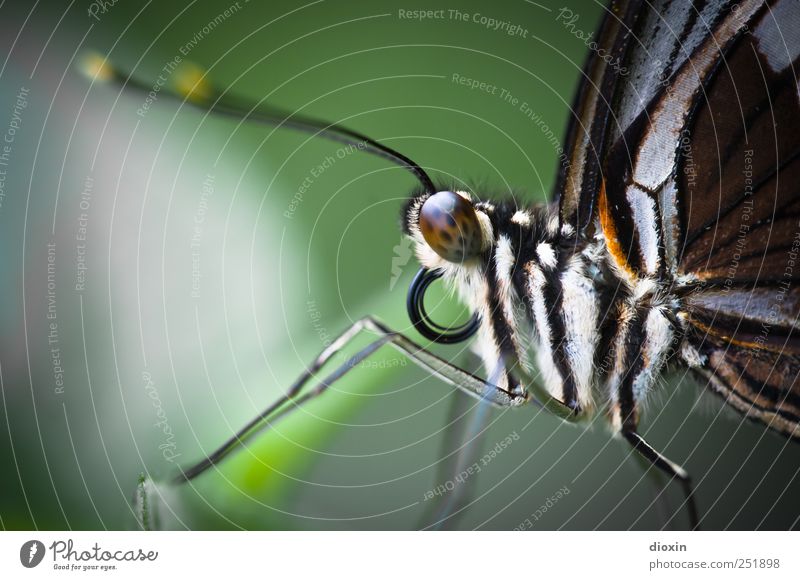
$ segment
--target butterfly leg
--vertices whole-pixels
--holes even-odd
[[[477,458],[488,414],[480,403],[476,404],[473,398],[456,393],[450,399],[447,422],[442,440],[434,481],[437,486],[442,485],[450,481],[457,483],[454,490],[438,498],[430,498],[426,495],[426,509],[418,524],[421,529],[455,529],[462,508],[469,504],[474,486],[474,477],[459,477],[465,466],[472,466]]]
[[[388,344],[402,352],[419,366],[453,386],[485,402],[498,407],[508,407],[524,404],[528,399],[523,391],[513,392],[501,389],[442,359],[401,334],[393,331],[372,317],[366,317],[356,322],[321,352],[309,368],[304,371],[283,396],[269,406],[226,442],[200,462],[182,471],[174,478],[174,483],[179,484],[193,479],[217,464],[232,452],[242,447],[246,441],[269,427],[278,419],[287,415],[302,405],[326,392],[329,387],[381,347]],[[369,330],[380,337],[361,350],[310,389],[305,388],[307,384],[333,356],[363,330]]]
[[[685,501],[687,506],[691,529],[695,530],[699,529],[699,524],[697,508],[695,503],[690,475],[679,465],[673,462],[656,450],[648,443],[634,430],[624,430],[623,435],[626,439],[641,456],[660,469],[672,479],[677,479],[681,484],[686,498]]]
[[[662,529],[666,528],[670,524],[673,511],[666,490],[667,485],[658,469],[653,469],[653,464],[637,452],[634,456],[642,471],[649,481],[651,486],[658,513],[659,521],[662,522]]]
[[[607,382],[611,402],[611,420],[614,425],[641,456],[673,479],[677,479],[682,484],[692,529],[697,529],[699,521],[690,478],[685,470],[652,447],[638,432],[638,402],[652,389],[673,347],[676,333],[664,307],[630,303],[621,306],[623,318],[614,340],[614,363]]]

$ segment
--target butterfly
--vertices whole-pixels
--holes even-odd
[[[328,391],[329,387],[384,345],[393,346],[436,377],[495,407],[537,405],[572,423],[599,416],[645,460],[681,484],[690,527],[697,528],[700,521],[689,474],[638,433],[640,410],[670,369],[684,369],[740,413],[789,438],[800,437],[800,342],[796,335],[800,311],[800,93],[796,71],[800,47],[800,4],[796,0],[706,1],[687,2],[622,0],[610,2],[589,50],[572,109],[551,204],[530,206],[438,185],[417,162],[358,131],[238,100],[213,87],[203,75],[188,84],[181,96],[211,112],[312,133],[378,156],[406,168],[420,182],[401,212],[402,230],[412,241],[421,266],[408,291],[408,312],[413,325],[429,341],[450,344],[474,338],[486,379],[459,368],[373,317],[363,317],[331,343],[282,396],[204,460],[181,470],[174,480],[178,485],[199,476],[279,418]],[[455,329],[434,322],[424,307],[425,292],[437,279],[450,286],[474,314],[469,322]],[[340,366],[324,374],[325,364],[362,330],[378,337]],[[92,66],[92,76],[138,86],[102,58]],[[563,25],[570,27],[570,14],[562,10]]]
[[[689,475],[638,434],[639,410],[668,368],[686,367],[736,410],[786,436],[800,438],[800,342],[798,336],[800,261],[800,95],[795,67],[800,53],[800,3],[785,0],[777,2],[696,2],[612,2],[606,12],[578,89],[552,205],[530,208],[503,201],[476,201],[464,192],[419,192],[406,207],[404,227],[415,242],[426,280],[433,272],[455,287],[477,315],[474,322],[486,368],[498,378],[499,405],[512,405],[533,399],[569,422],[600,413],[643,457],[683,484],[691,527],[699,523]],[[447,337],[420,315],[411,317],[429,338]]]

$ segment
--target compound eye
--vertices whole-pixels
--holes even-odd
[[[447,261],[458,263],[475,258],[480,254],[482,245],[481,230],[476,212],[470,201],[456,193],[448,191],[440,191],[427,199],[420,210],[419,219],[419,227],[426,242],[436,253]]]

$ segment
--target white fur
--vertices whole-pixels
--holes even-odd
[[[559,399],[563,396],[563,379],[554,362],[551,344],[552,333],[548,318],[548,306],[545,302],[543,291],[546,281],[543,271],[531,262],[528,266],[528,281],[533,301],[534,321],[538,337],[538,346],[536,350],[536,357],[539,369],[542,375],[545,387],[551,395]]]
[[[673,329],[661,307],[654,307],[648,313],[644,324],[645,340],[642,348],[642,352],[645,362],[641,371],[634,379],[633,384],[634,401],[640,402],[644,400],[660,374],[674,335]]]
[[[531,221],[531,217],[529,213],[523,210],[519,210],[511,217],[511,222],[520,225],[525,226],[530,225]]]
[[[557,258],[554,250],[551,244],[547,242],[541,242],[536,247],[537,254],[542,265],[550,269],[556,268],[557,263]]]
[[[587,410],[594,406],[592,395],[594,376],[594,358],[599,338],[598,323],[599,313],[597,293],[591,280],[584,275],[582,262],[578,259],[573,259],[561,277],[563,297],[563,311],[566,339],[566,351],[569,365],[575,380],[578,400],[581,406]]]
[[[698,352],[696,348],[689,344],[688,340],[684,339],[681,345],[680,354],[681,357],[690,368],[699,368],[704,366],[707,361],[707,357]]]
[[[624,345],[629,331],[630,323],[633,318],[634,312],[630,305],[624,304],[618,313],[619,321],[617,334],[611,347],[612,351],[613,363],[606,382],[605,389],[608,396],[612,411],[611,418],[614,430],[619,431],[621,428],[621,420],[620,411],[618,403],[618,391],[622,380],[627,370],[625,363],[625,350]]]
[[[509,300],[509,296],[512,289],[511,280],[511,273],[515,259],[512,248],[511,241],[507,236],[501,235],[498,239],[496,247],[495,256],[498,286],[500,293],[500,300],[506,315],[510,320],[512,312],[505,310],[510,308]]]
[[[498,240],[495,256],[499,297],[503,313],[511,328],[512,332],[511,338],[520,363],[526,371],[530,372],[532,368],[528,355],[529,342],[526,337],[529,332],[529,326],[524,305],[520,299],[513,285],[511,276],[515,263],[515,256],[511,241],[507,236],[501,235]]]

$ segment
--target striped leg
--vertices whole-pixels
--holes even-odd
[[[675,330],[662,307],[650,307],[621,304],[620,322],[614,342],[614,366],[607,383],[612,404],[612,422],[637,452],[645,459],[668,475],[672,479],[677,479],[681,484],[686,497],[685,501],[692,529],[697,529],[699,524],[690,477],[682,467],[667,458],[647,443],[637,431],[638,421],[637,401],[642,400],[655,383],[672,348]]]
[[[358,367],[359,363],[384,345],[389,344],[402,352],[425,370],[478,399],[497,407],[509,407],[523,404],[528,400],[526,394],[505,391],[440,358],[399,333],[393,331],[372,317],[366,317],[356,322],[321,353],[310,367],[298,378],[285,395],[272,404],[215,451],[193,466],[183,470],[174,478],[174,483],[179,484],[193,479],[217,464],[255,435],[266,429],[278,419],[290,413],[302,405],[326,392],[330,386],[354,368]],[[331,357],[337,353],[360,332],[365,329],[373,332],[380,337],[365,347],[319,382],[313,389],[306,389],[308,382],[318,373]]]

